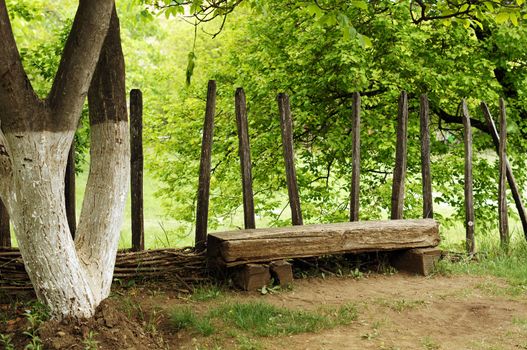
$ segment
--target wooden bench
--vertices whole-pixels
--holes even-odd
[[[269,262],[273,273],[273,264],[281,268],[275,268],[281,275],[285,275],[284,261],[288,259],[338,254],[380,251],[400,251],[400,254],[394,254],[393,265],[398,268],[421,274],[427,274],[439,256],[439,250],[434,248],[439,244],[440,240],[437,222],[431,219],[368,221],[258,229],[243,230],[212,233],[208,235],[207,249],[209,268],[222,274],[234,269],[241,280],[240,286],[245,289],[252,289],[262,281],[270,279]]]

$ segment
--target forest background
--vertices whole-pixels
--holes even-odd
[[[406,187],[405,218],[421,217],[421,189],[418,104],[419,94],[428,93],[432,109],[432,181],[437,211],[434,217],[442,223],[444,238],[449,239],[447,232],[458,232],[464,216],[463,199],[463,160],[462,127],[458,103],[466,97],[473,118],[482,122],[474,124],[474,179],[476,235],[496,234],[497,212],[498,165],[490,136],[481,130],[485,128],[479,106],[481,100],[487,101],[496,118],[498,97],[505,97],[508,106],[509,158],[524,194],[527,175],[525,160],[527,124],[527,30],[522,24],[521,14],[506,7],[498,9],[492,19],[478,21],[464,16],[414,23],[407,1],[331,1],[321,4],[272,0],[243,2],[223,23],[221,18],[197,26],[195,19],[181,17],[175,8],[157,12],[138,1],[118,2],[127,72],[127,89],[140,88],[144,97],[144,129],[147,201],[145,207],[147,247],[190,245],[192,240],[200,149],[207,81],[212,78],[218,82],[218,102],[213,152],[210,217],[210,230],[241,227],[241,191],[234,105],[234,90],[243,86],[247,96],[253,164],[253,176],[258,227],[286,225],[289,221],[276,94],[286,91],[291,97],[294,122],[297,169],[304,220],[308,223],[347,221],[351,175],[351,112],[352,92],[359,91],[363,97],[362,135],[361,220],[385,218],[390,208],[392,171],[395,159],[395,129],[398,95],[403,88],[410,94],[409,157]],[[7,0],[16,38],[26,69],[36,91],[42,94],[49,90],[76,7],[73,1]],[[81,184],[88,164],[88,127],[86,116],[76,136],[78,173]],[[121,246],[128,246],[129,228],[123,227]],[[511,231],[517,239],[524,235],[516,224]],[[510,204],[511,217],[518,215]],[[484,3],[492,12],[493,2]]]

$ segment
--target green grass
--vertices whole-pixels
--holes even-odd
[[[174,327],[178,330],[187,329],[191,329],[204,336],[208,336],[215,332],[215,329],[211,322],[211,318],[208,316],[203,317],[199,317],[195,312],[190,306],[186,306],[182,308],[177,308],[172,311],[170,317],[171,322]]]
[[[490,275],[506,279],[512,287],[519,288],[518,292],[527,292],[527,244],[522,235],[517,230],[512,237],[509,249],[505,250],[501,248],[497,237],[479,237],[478,242],[478,252],[476,260],[471,260],[467,258],[453,263],[445,261],[441,261],[437,269],[438,273],[447,274]]]
[[[223,296],[223,290],[219,286],[212,284],[197,286],[193,291],[191,296],[191,300],[196,301],[207,301],[217,299]]]
[[[256,302],[252,303],[225,303],[215,307],[203,315],[199,315],[189,306],[179,307],[172,310],[171,315],[171,321],[174,327],[178,330],[186,329],[205,336],[213,335],[216,329],[221,329],[223,333],[228,333],[247,341],[251,339],[246,336],[267,337],[289,335],[312,332],[349,324],[356,320],[358,316],[357,308],[352,304],[347,304],[337,308],[329,308],[312,311],[291,310],[286,308],[280,308],[264,302]]]

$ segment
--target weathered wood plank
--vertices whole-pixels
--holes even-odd
[[[144,250],[144,229],[143,196],[143,155],[142,134],[143,126],[142,122],[143,106],[142,92],[136,88],[130,91],[130,126],[131,160],[131,217],[132,239],[132,249],[136,251]]]
[[[508,216],[506,192],[506,140],[507,136],[506,109],[504,100],[500,97],[499,101],[500,109],[500,131],[499,156],[499,184],[498,199],[499,221],[500,241],[502,247],[507,247],[509,243]]]
[[[464,131],[464,150],[465,156],[464,179],[465,210],[466,245],[467,252],[474,255],[475,251],[474,226],[475,217],[473,203],[473,184],[472,161],[472,134],[469,111],[465,100],[462,100],[462,107]]]
[[[255,228],[255,223],[254,202],[252,184],[252,169],[250,147],[248,128],[248,121],[245,94],[243,88],[237,88],[235,95],[235,106],[237,125],[239,144],[239,152],[242,180],[243,201],[244,213],[244,220],[245,228],[248,229]]]
[[[10,227],[9,216],[7,209],[1,200],[0,201],[0,247],[11,247]]]
[[[405,181],[407,164],[407,149],[408,127],[408,99],[406,91],[402,91],[400,96],[398,108],[397,129],[396,154],[395,165],[393,176],[391,210],[391,219],[403,219]]]
[[[431,219],[411,220],[367,221],[275,228],[234,231],[214,233],[210,233],[208,237],[208,255],[213,265],[217,264],[229,266],[233,266],[249,262],[268,261],[283,259],[345,253],[350,252],[378,251],[437,246],[440,240],[437,223]]]
[[[65,202],[68,225],[70,229],[71,235],[73,239],[75,238],[76,228],[76,207],[75,188],[76,184],[75,177],[75,140],[73,140],[68,156],[65,177]]]
[[[420,126],[421,148],[422,191],[423,193],[423,218],[433,218],[433,200],[431,178],[431,169],[430,146],[429,116],[429,103],[426,93],[420,96]]]
[[[360,181],[360,118],[361,98],[359,93],[355,92],[353,95],[352,120],[352,175],[350,201],[350,221],[359,221],[359,203]]]
[[[195,242],[195,246],[200,249],[205,246],[208,226],[208,217],[211,173],[211,160],[213,139],[214,121],[216,102],[216,82],[211,79],[208,83],[206,110],[203,128],[203,137],[202,141],[200,165],[197,200],[196,217]]]
[[[283,150],[285,162],[286,178],[293,225],[302,225],[303,223],[296,174],[294,158],[293,133],[293,126],[289,99],[288,95],[284,93],[280,93],[277,97],[280,117]]]
[[[527,212],[523,203],[519,188],[512,171],[512,168],[506,157],[506,174],[510,189],[517,208],[524,233],[525,238],[527,241]],[[485,102],[481,102],[481,108],[485,117],[491,137],[492,138],[497,152],[499,149],[499,135],[496,126],[492,117],[489,109]]]

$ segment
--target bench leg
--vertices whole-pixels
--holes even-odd
[[[426,276],[432,272],[441,255],[441,250],[437,248],[416,248],[400,252],[396,252],[392,255],[391,260],[392,266],[399,270]]]
[[[246,264],[238,271],[234,274],[233,279],[234,283],[239,287],[244,290],[249,291],[254,291],[265,286],[269,284],[271,279],[271,275],[269,271],[269,266],[262,264]]]
[[[283,288],[293,283],[293,278],[292,265],[288,262],[284,260],[280,260],[278,261],[274,261],[270,263],[271,274],[275,281],[275,284],[279,284]]]

